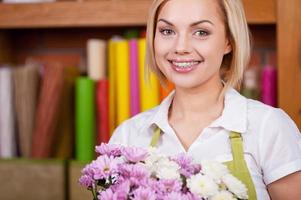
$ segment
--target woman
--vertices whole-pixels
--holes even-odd
[[[143,147],[154,145],[162,152],[169,155],[185,152],[196,160],[211,159],[226,163],[234,174],[247,185],[250,199],[296,199],[301,198],[301,151],[300,147],[301,141],[298,129],[292,120],[280,109],[273,108],[256,101],[247,99],[239,94],[234,88],[238,88],[243,75],[243,71],[249,60],[250,48],[248,29],[243,9],[240,0],[155,0],[152,5],[147,26],[147,65],[150,70],[154,71],[163,84],[167,79],[175,84],[175,89],[158,107],[140,114],[128,120],[118,127],[112,137],[110,142]]]

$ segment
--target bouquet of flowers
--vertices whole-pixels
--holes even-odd
[[[169,157],[159,153],[155,148],[144,149],[135,147],[126,147],[119,145],[106,144],[102,143],[101,145],[96,147],[96,151],[99,155],[97,159],[86,165],[79,180],[81,185],[92,191],[93,196],[93,200],[177,200],[181,199],[186,200],[221,200],[248,199],[247,190],[244,184],[229,173],[228,168],[219,162],[205,161],[200,164],[194,162],[192,158],[183,153],[176,156]]]

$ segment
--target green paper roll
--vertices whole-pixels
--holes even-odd
[[[75,149],[76,159],[79,161],[89,161],[93,160],[95,155],[94,150],[96,134],[95,121],[96,120],[95,115],[95,84],[93,80],[85,77],[79,77],[76,82],[76,137],[75,142],[76,140]]]

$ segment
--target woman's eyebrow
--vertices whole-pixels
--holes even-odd
[[[166,20],[161,18],[161,19],[158,20],[157,23],[161,21],[171,26],[174,26],[172,23]]]
[[[199,20],[201,21],[192,22],[194,23],[190,24],[191,27],[196,26],[203,23],[208,23],[214,26],[214,23],[209,20]],[[167,20],[161,18],[161,19],[158,20],[157,23],[161,21],[171,26],[174,26],[172,23]]]
[[[201,20],[196,22],[195,22],[190,25],[191,26],[195,26],[199,24],[206,23],[208,23],[214,26],[214,23],[209,20]]]

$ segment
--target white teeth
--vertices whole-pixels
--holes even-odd
[[[174,61],[171,63],[178,67],[183,68],[191,67],[192,66],[199,63],[197,62],[199,61],[185,62],[176,62]]]

